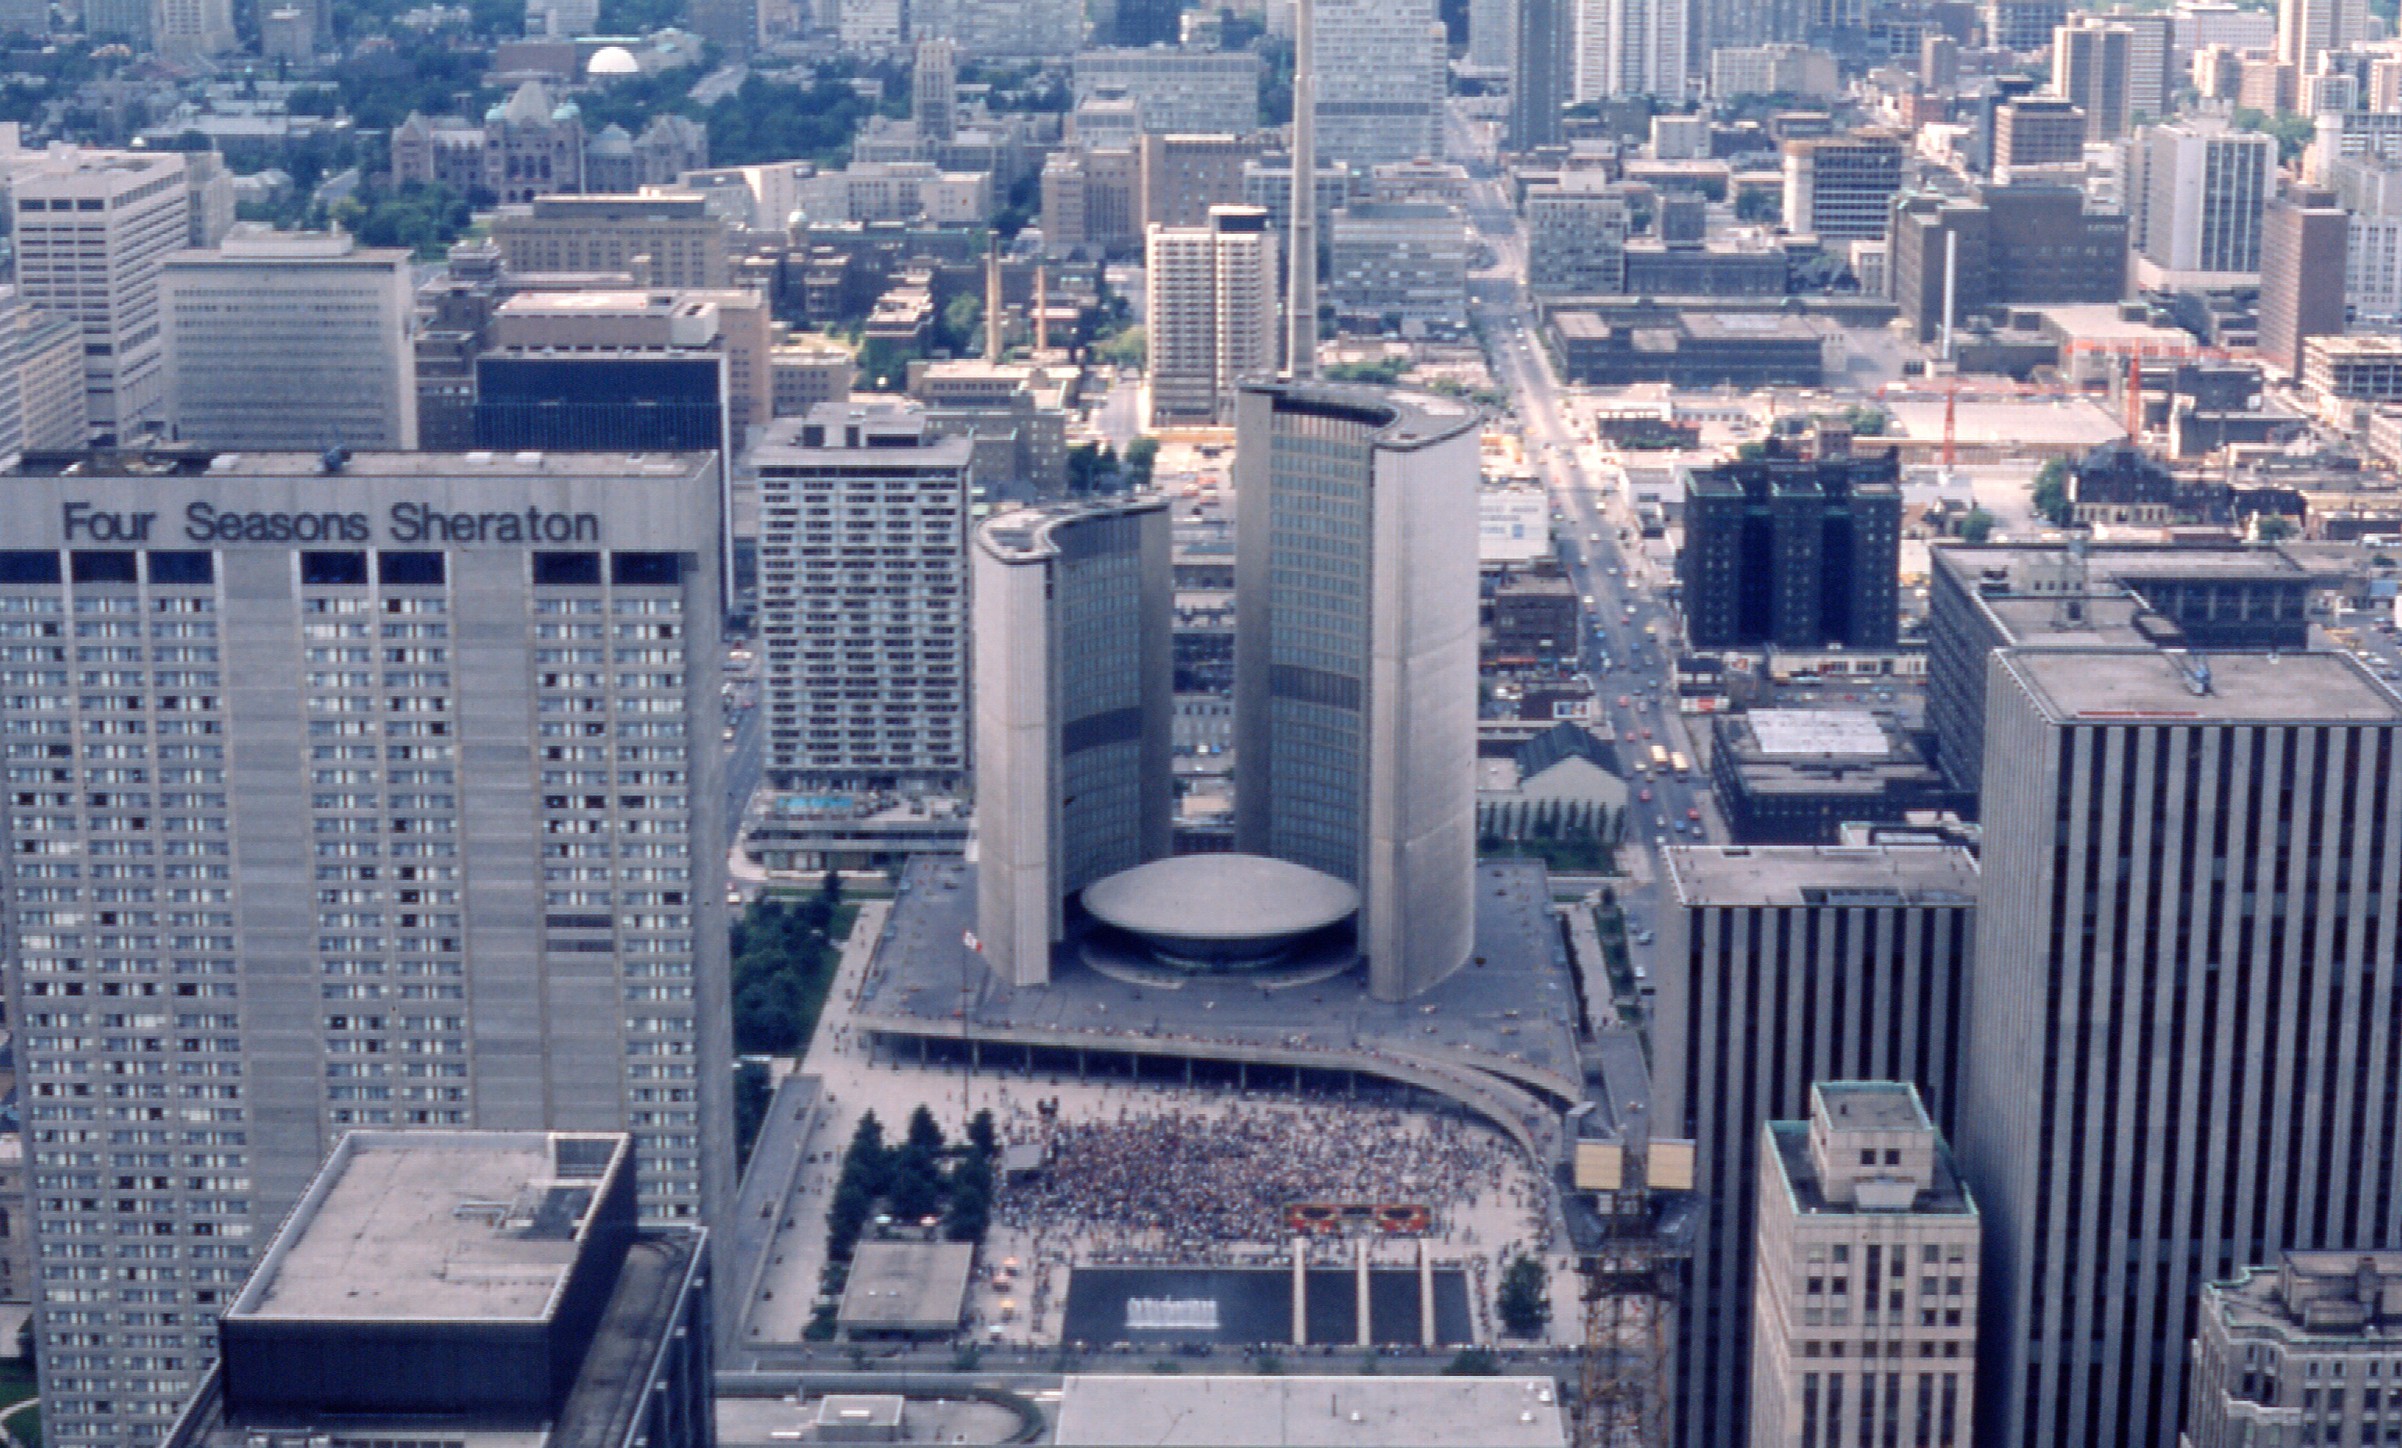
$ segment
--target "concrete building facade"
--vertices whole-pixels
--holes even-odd
[[[2402,816],[2394,798],[2402,701],[2347,654],[2009,649],[1990,660],[1978,976],[1958,1134],[1962,1166],[1988,1226],[1979,1438],[2019,1448],[2176,1445],[2204,1287],[2275,1251],[2395,1239],[2402,1226],[2386,1144],[2401,1129],[2402,1061],[2382,1027],[2402,1005],[2389,965],[2402,902]]]
[[[84,460],[78,471],[19,475],[0,602],[29,685],[0,703],[0,734],[16,767],[41,779],[8,799],[9,1018],[15,1020],[46,1301],[39,1325],[49,1440],[93,1448],[154,1442],[191,1394],[216,1347],[212,1324],[339,1137],[360,1126],[631,1131],[641,1215],[659,1223],[701,1223],[721,1213],[733,1190],[713,472],[706,456],[449,457],[370,452],[332,472],[313,453]],[[110,1132],[208,1170],[105,1178],[82,1190],[43,1190],[50,1175],[92,1170],[89,1132]],[[72,1258],[132,1226],[147,1246],[144,1276],[95,1280]],[[110,650],[106,679],[70,684],[68,638]],[[145,1014],[121,1026],[103,997]]]
[[[1232,420],[1238,383],[1274,372],[1278,355],[1278,244],[1266,210],[1249,206],[1213,206],[1204,226],[1197,228],[1152,227],[1146,237],[1149,413],[1155,426],[1176,421],[1220,422]]]
[[[1788,232],[1815,235],[1825,244],[1884,238],[1890,201],[1902,185],[1905,148],[1902,136],[1887,131],[1863,131],[1847,135],[1786,141],[1783,156],[1783,219]]]
[[[2193,1344],[2193,1389],[2181,1442],[2195,1448],[2236,1448],[2270,1441],[2382,1443],[2386,1425],[2401,1408],[2393,1329],[2402,1298],[2402,1254],[2390,1249],[2339,1249],[2282,1253],[2273,1267],[2250,1267],[2235,1278],[2202,1287],[2199,1330]]]
[[[1695,1191],[1711,1205],[1696,1236],[1680,1316],[1672,1388],[1680,1448],[1746,1441],[1752,1380],[1754,1210],[1765,1124],[1807,1116],[1813,1083],[1830,1080],[1897,1080],[1917,1086],[1937,1127],[1955,1131],[1977,928],[1978,865],[1965,850],[1932,846],[1832,847],[1725,847],[1669,849],[1664,867],[1672,906],[1662,914],[1654,1051],[1653,1131],[1695,1141]]]
[[[167,430],[174,439],[210,448],[303,451],[337,447],[402,451],[417,447],[413,276],[407,250],[360,248],[347,235],[277,233],[245,227],[214,251],[179,251],[168,258],[161,280],[168,380]]]
[[[499,212],[491,229],[509,272],[519,274],[554,272],[624,274],[642,286],[672,288],[724,288],[732,285],[727,223],[709,212],[706,199],[695,192],[635,195],[543,196]]]
[[[1307,865],[1360,890],[1358,937],[1377,999],[1407,1000],[1465,963],[1473,936],[1477,562],[1472,541],[1478,532],[1478,434],[1475,410],[1444,399],[1340,385],[1246,383],[1237,401],[1236,629],[1234,663],[1238,850]]]
[[[188,242],[188,194],[182,157],[176,155],[84,150],[61,146],[16,169],[10,185],[17,286],[23,303],[76,322],[85,334],[86,414],[96,440],[131,439],[163,423],[166,405],[165,329],[160,307],[160,281],[167,257]]]
[[[853,788],[953,790],[965,781],[969,760],[966,551],[972,439],[934,436],[921,410],[841,403],[769,424],[752,450],[760,501],[759,593],[767,738],[765,770],[779,784]]]
[[[2258,350],[2265,361],[2290,378],[2302,375],[2306,342],[2313,336],[2342,335],[2347,325],[2347,249],[2351,218],[2328,190],[2296,188],[2267,204],[2263,218]]]
[[[1063,937],[1067,899],[1095,880],[1171,854],[1174,809],[1171,740],[1174,706],[1171,633],[1174,607],[1170,562],[1170,520],[1164,498],[1143,498],[1002,512],[978,527],[971,567],[974,655],[978,933],[985,959],[996,973],[1017,987],[1048,982],[1051,946]]]
[[[1760,1152],[1750,1435],[1751,1448],[1811,1448],[1898,1429],[1898,1440],[1935,1448],[1967,1448],[1971,1444],[1981,1241],[1977,1211],[1915,1085],[1907,1082],[1825,1081],[1812,1084],[1808,1119],[1765,1123]]]

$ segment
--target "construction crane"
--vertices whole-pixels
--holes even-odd
[[[1575,1131],[1568,1206],[1581,1286],[1582,1326],[1576,1448],[1664,1448],[1670,1437],[1670,1372],[1683,1274],[1699,1213],[1693,1193],[1694,1145],[1690,1140],[1649,1140],[1643,1105],[1633,1104],[1609,1127],[1600,1127],[1595,1106],[1580,1106],[1570,1119]]]

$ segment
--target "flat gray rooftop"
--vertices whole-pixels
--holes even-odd
[[[338,1174],[313,1201],[305,1198],[232,1313],[254,1318],[423,1321],[436,1319],[541,1320],[579,1253],[579,1231],[591,1209],[601,1177],[559,1180],[550,1134],[537,1132],[356,1134],[336,1158]]]
[[[1551,1378],[1078,1375],[1064,1379],[1054,1442],[1062,1448],[1375,1448],[1562,1448],[1569,1435]]]
[[[161,478],[187,481],[323,475],[330,489],[348,480],[392,478],[624,478],[630,475],[682,476],[711,465],[711,453],[634,453],[482,450],[446,453],[364,451],[350,455],[339,473],[327,474],[318,452],[223,451],[213,453],[83,453],[63,468],[52,464],[49,455],[36,455],[10,477]],[[341,501],[337,493],[327,503]]]
[[[975,1250],[968,1244],[879,1241],[860,1244],[855,1253],[838,1314],[838,1324],[847,1329],[896,1332],[952,1332],[961,1320]]]
[[[1879,1081],[1818,1082],[1813,1088],[1825,1105],[1830,1125],[1837,1130],[1892,1132],[1931,1129],[1931,1125],[1913,1090],[1904,1083]]]
[[[1672,846],[1666,853],[1666,876],[1680,903],[1690,907],[1831,905],[1973,904],[1979,883],[1974,854],[1954,845],[1883,845],[1879,846]]]
[[[2087,595],[2080,600],[2074,619],[2064,615],[2060,598],[2037,595],[1987,595],[1978,601],[2001,627],[2013,647],[2050,649],[2115,647],[2150,648],[2157,646],[2134,625],[2136,617],[2146,611],[2140,601],[2124,593],[2108,596]]]
[[[2348,655],[2329,652],[2287,653],[2154,653],[2006,650],[1999,653],[2003,668],[2023,682],[2055,721],[2186,720],[2220,723],[2361,723],[2402,719],[2402,701]],[[2204,663],[2211,673],[2210,690],[2200,693],[2188,685],[2191,671]]]
[[[2088,580],[2096,586],[2112,579],[2167,578],[2289,578],[2302,582],[2313,576],[2313,571],[2279,548],[2247,546],[2183,547],[2098,545],[2086,551]],[[2059,562],[2070,552],[2066,543],[1948,546],[1932,550],[1931,557],[1946,570],[1973,579],[1985,568],[2006,568],[2016,562]]]
[[[1809,1124],[1796,1121],[1772,1121],[1766,1124],[1787,1189],[1792,1195],[1798,1210],[1805,1215],[1870,1215],[1889,1219],[1897,1214],[1891,1210],[1833,1203],[1825,1197],[1809,1150]],[[1906,1210],[1913,1216],[1963,1216],[1976,1211],[1947,1144],[1935,1143],[1933,1186],[1920,1194]]]

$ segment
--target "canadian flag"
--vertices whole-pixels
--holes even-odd
[[[971,951],[981,953],[981,942],[973,930],[964,930],[963,935],[963,944]]]

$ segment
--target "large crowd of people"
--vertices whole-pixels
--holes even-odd
[[[1043,1143],[1044,1167],[1031,1179],[1004,1188],[998,1220],[1040,1238],[1074,1239],[1090,1249],[1137,1249],[1183,1260],[1224,1260],[1230,1248],[1287,1246],[1294,1234],[1286,1210],[1301,1203],[1426,1207],[1438,1240],[1452,1240],[1448,1210],[1487,1194],[1511,1193],[1513,1150],[1497,1133],[1450,1118],[1338,1103],[1272,1105],[1236,1098],[1221,1107],[1120,1108],[1114,1117],[1065,1121],[1033,1113],[1015,1113],[1005,1128],[1013,1139]]]

